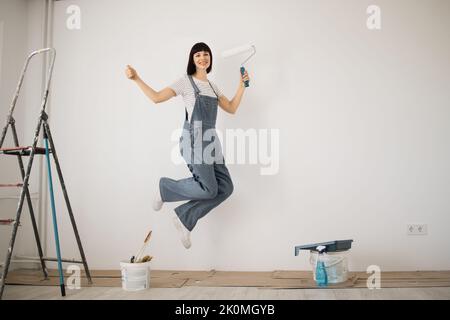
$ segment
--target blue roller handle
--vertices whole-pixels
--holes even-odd
[[[45,144],[48,173],[49,185],[51,202],[52,212],[53,223],[57,257],[58,263],[58,269],[59,273],[60,283],[61,292],[62,296],[65,296],[65,289],[63,272],[61,258],[59,239],[57,222],[56,217],[56,211],[55,207],[53,187],[52,182],[52,178],[50,160],[48,143],[48,139],[46,137],[44,138]]]
[[[242,66],[240,69],[241,75],[244,75],[245,71],[245,68]],[[245,81],[244,82],[245,87],[249,87],[249,80],[247,80]]]

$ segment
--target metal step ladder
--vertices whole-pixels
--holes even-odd
[[[3,270],[0,282],[0,299],[2,298],[11,261],[13,251],[22,211],[25,200],[28,206],[38,251],[39,256],[37,259],[41,265],[44,278],[48,280],[48,274],[45,261],[59,261],[55,258],[44,257],[28,185],[35,155],[46,155],[46,149],[37,146],[41,130],[41,128],[50,145],[48,152],[52,155],[57,171],[72,227],[75,235],[81,258],[80,261],[72,259],[59,259],[63,262],[78,263],[83,264],[90,285],[92,281],[87,262],[81,242],[72,209],[70,203],[55,147],[48,122],[48,116],[45,111],[56,52],[54,48],[45,48],[32,52],[27,58],[23,68],[21,76],[14,95],[6,122],[1,135],[0,146],[0,156],[16,156],[18,161],[22,181],[15,183],[8,183],[0,184],[0,188],[20,188],[21,190],[15,218],[8,218],[0,220],[0,227],[5,226],[12,226],[12,232],[5,263],[3,265]],[[20,146],[17,135],[13,114],[27,68],[30,61],[35,55],[49,53],[51,56],[46,84],[41,104],[41,108],[35,132],[33,143],[31,146]],[[14,147],[2,148],[9,127],[11,127],[14,143]],[[24,169],[23,156],[29,157],[26,170]]]

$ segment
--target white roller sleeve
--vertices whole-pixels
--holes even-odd
[[[239,54],[245,52],[253,50],[253,46],[249,44],[241,46],[222,52],[222,57],[225,58]]]

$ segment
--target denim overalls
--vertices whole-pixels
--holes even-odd
[[[219,140],[215,130],[218,106],[218,97],[213,97],[202,95],[191,76],[188,77],[195,91],[195,103],[190,122],[186,110],[186,118],[183,127],[183,133],[180,139],[180,151],[187,165],[193,176],[189,178],[178,180],[162,177],[159,183],[161,197],[164,202],[170,202],[190,200],[174,209],[181,221],[189,231],[193,230],[198,220],[230,196],[233,191],[233,184],[229,173],[226,167]]]

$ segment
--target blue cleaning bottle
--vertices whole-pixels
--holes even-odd
[[[322,287],[328,285],[328,280],[324,261],[323,257],[323,253],[327,247],[323,246],[319,246],[316,248],[318,251],[318,253],[316,265],[316,281],[317,285]]]

